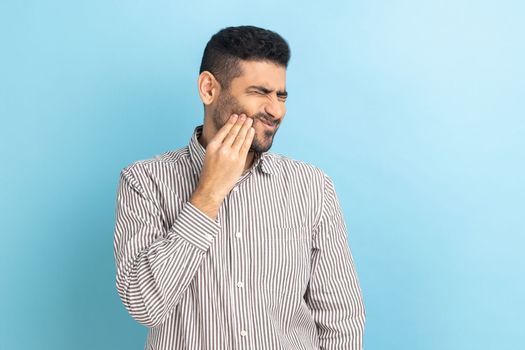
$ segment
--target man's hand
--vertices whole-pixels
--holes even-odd
[[[247,156],[249,150],[254,136],[254,128],[251,127],[253,119],[246,117],[243,113],[239,116],[233,114],[227,122],[208,143],[206,149],[206,153],[198,184],[189,201],[209,216],[215,219],[217,216],[219,208],[223,200],[233,187],[243,172],[246,164]]]

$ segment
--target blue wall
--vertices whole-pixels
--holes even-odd
[[[113,233],[115,192],[120,169],[131,162],[186,145],[194,126],[203,121],[202,108],[195,88],[202,51],[210,35],[228,25],[254,24],[276,30],[288,40],[293,51],[286,82],[290,95],[287,115],[271,150],[321,166],[334,179],[349,228],[349,240],[360,277],[367,309],[365,349],[518,349],[525,342],[525,269],[522,249],[525,245],[525,126],[524,5],[519,1],[335,1],[323,3],[244,2],[106,1],[3,1],[0,6],[0,111],[1,173],[0,336],[2,349],[142,349],[147,330],[128,316],[114,288]]]

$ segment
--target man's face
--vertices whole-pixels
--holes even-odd
[[[258,61],[241,61],[242,75],[232,80],[228,91],[223,90],[218,97],[215,108],[212,114],[212,119],[216,130],[220,129],[234,113],[239,114],[243,113],[254,121],[252,125],[255,130],[254,138],[250,150],[257,152],[264,152],[270,149],[275,135],[286,112],[285,102],[286,98],[285,82],[286,78],[286,69],[273,63]]]

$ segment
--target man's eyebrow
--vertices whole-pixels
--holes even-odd
[[[252,89],[260,90],[262,92],[266,94],[268,94],[274,91],[263,86],[253,85],[252,85],[248,87],[247,90]],[[277,95],[281,97],[286,97],[288,96],[288,92],[285,90],[283,91],[279,90],[278,92],[277,90]]]

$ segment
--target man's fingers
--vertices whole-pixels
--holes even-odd
[[[243,143],[242,144],[240,150],[240,156],[244,159],[246,158],[252,143],[254,137],[255,131],[254,127],[250,127],[247,132],[246,136]]]
[[[224,139],[231,129],[235,124],[238,119],[238,115],[233,113],[223,127],[218,131],[214,137],[214,139],[218,141],[221,145],[224,140]]]
[[[253,122],[253,118],[247,118],[238,133],[232,145],[232,150],[239,152],[240,149],[245,139],[247,133]]]
[[[237,120],[231,128],[229,132],[224,139],[222,144],[225,146],[230,147],[233,143],[239,131],[244,123],[246,119],[246,118],[245,114],[241,114]]]

